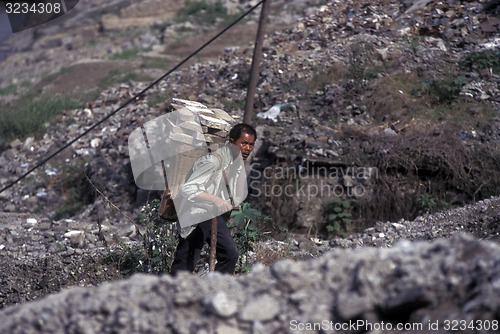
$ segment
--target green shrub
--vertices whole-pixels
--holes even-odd
[[[417,204],[418,212],[421,213],[429,213],[433,211],[433,210],[436,206],[437,202],[435,197],[429,194],[424,193],[420,195],[417,199]]]
[[[239,110],[244,110],[245,108],[245,101],[244,101],[236,99],[232,100],[229,100],[229,101],[225,103],[225,109],[230,111]]]
[[[166,222],[159,217],[158,212],[160,201],[156,199],[147,203],[142,209],[139,215],[138,224],[146,227],[143,241],[146,257],[146,263],[142,264],[144,268],[139,268],[138,271],[145,271],[151,273],[159,274],[169,272],[173,259],[177,245],[178,240],[176,224]]]
[[[117,244],[117,246],[112,248],[108,254],[104,255],[102,260],[104,264],[113,266],[119,271],[120,277],[128,277],[138,272],[145,272],[144,265],[146,261],[142,248],[133,244],[128,244],[121,242]]]
[[[440,80],[434,79],[428,79],[421,81],[420,85],[419,85],[412,90],[412,95],[419,97],[426,95],[430,96],[432,103],[437,104],[450,104],[456,101],[463,87],[468,81],[466,77],[462,75],[450,75]]]
[[[251,271],[251,262],[249,258],[249,253],[252,249],[252,244],[256,242],[262,235],[258,227],[259,222],[261,222],[271,219],[266,216],[260,211],[251,207],[249,203],[244,202],[240,205],[240,209],[231,213],[231,217],[233,223],[232,227],[237,227],[237,231],[234,236],[235,241],[237,244],[240,251],[240,257],[238,262],[239,268],[239,272],[245,273]]]
[[[351,203],[350,199],[344,199],[336,197],[332,202],[327,205],[326,210],[327,225],[326,226],[329,240],[330,239],[336,236],[345,237],[348,233],[352,224]]]
[[[485,51],[480,51],[468,53],[465,57],[460,63],[460,67],[465,70],[471,71],[474,70],[489,69],[491,68],[493,73],[497,74],[500,73],[500,50],[483,50]]]
[[[120,274],[127,277],[135,273],[143,273],[160,274],[169,272],[171,264],[177,244],[177,233],[175,224],[167,223],[158,217],[159,200],[155,199],[147,203],[142,207],[137,219],[137,225],[142,226],[141,231],[142,239],[142,245],[132,244],[118,243],[118,247],[105,257],[105,263],[114,265],[120,270]]]

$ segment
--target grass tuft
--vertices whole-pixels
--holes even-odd
[[[76,99],[55,95],[43,95],[39,97],[35,97],[32,95],[27,95],[20,99],[24,103],[18,103],[12,106],[4,112],[0,114],[0,142],[5,142],[17,137],[24,137],[28,135],[35,134],[46,128],[52,119],[66,110],[78,108],[82,106],[82,102]]]
[[[241,15],[240,13],[232,14],[228,13],[221,0],[214,1],[202,0],[188,0],[185,7],[178,11],[177,16],[178,21],[191,21],[200,24],[212,25],[219,22],[225,24],[232,21]]]

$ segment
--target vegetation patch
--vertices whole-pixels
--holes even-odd
[[[132,71],[123,71],[116,69],[114,69],[109,71],[105,77],[101,79],[98,84],[99,91],[101,91],[119,83],[124,83],[132,81],[147,81],[151,79],[149,76],[139,76],[136,72]]]
[[[326,221],[326,228],[329,240],[336,236],[342,237],[346,237],[352,230],[351,226],[353,221],[351,211],[351,199],[345,198],[336,197],[325,207]]]
[[[155,57],[148,56],[144,57],[140,67],[143,68],[167,69],[171,66],[171,62],[167,59],[160,57]]]
[[[406,119],[408,115],[413,113],[417,108],[422,108],[418,100],[410,94],[412,77],[408,75],[403,76],[395,75],[390,76],[388,75],[376,80],[373,84],[370,92],[366,101],[367,111],[377,122],[391,122]],[[383,99],[379,98],[383,95]]]
[[[463,98],[460,93],[467,80],[464,75],[451,74],[441,79],[422,79],[415,73],[394,73],[390,75],[385,75],[373,81],[366,99],[367,111],[370,116],[380,123],[396,122],[401,121],[426,126],[430,124],[446,123],[453,125],[460,125],[464,128],[473,127],[488,121],[495,116],[492,106],[482,102],[470,102]],[[379,96],[384,96],[383,100]]]
[[[467,138],[459,127],[451,125],[440,125],[424,130],[408,130],[396,136],[378,135],[369,135],[353,130],[345,134],[347,141],[352,140],[348,154],[357,166],[377,166],[379,175],[372,186],[374,191],[368,196],[357,198],[352,204],[353,221],[365,227],[377,221],[395,221],[402,218],[410,220],[422,214],[459,206],[495,195],[500,194],[500,176],[496,171],[500,170],[500,163],[498,159],[500,148],[494,142],[485,142],[475,145],[471,142],[466,142]],[[367,155],[359,145],[353,145],[359,140],[373,143],[375,154]]]
[[[57,220],[72,217],[83,209],[85,205],[87,205],[93,202],[95,198],[95,193],[85,176],[84,169],[84,160],[77,160],[71,163],[63,165],[62,169],[50,186],[57,190],[63,200],[63,203],[56,213],[53,219]]]
[[[235,111],[239,110],[240,111],[244,110],[245,106],[245,101],[236,99],[225,99],[227,100],[223,101],[224,107],[225,110],[230,111]]]
[[[141,261],[136,261],[135,268],[130,268],[131,271],[144,272],[160,274],[169,272],[174,256],[178,241],[177,227],[175,223],[168,223],[164,221],[159,217],[158,212],[160,201],[157,199],[153,199],[146,204],[141,211],[138,220],[138,224],[146,228],[143,236],[144,256]]]
[[[135,58],[141,52],[143,52],[143,50],[135,48],[133,49],[125,50],[121,52],[113,54],[110,58],[112,60],[129,60]]]
[[[237,272],[244,273],[251,271],[253,262],[250,258],[250,252],[254,250],[254,244],[262,238],[262,230],[260,224],[265,221],[269,221],[270,217],[266,216],[260,211],[252,207],[248,201],[240,204],[240,209],[231,213],[231,217],[232,227],[235,228],[234,239],[240,252],[240,256],[237,265]]]
[[[492,73],[499,74],[500,72],[500,50],[496,49],[490,49],[492,50],[477,51],[468,53],[460,63],[460,67],[465,70],[470,71],[476,71],[486,69],[491,69]]]
[[[233,21],[241,15],[240,13],[232,14],[228,13],[221,0],[214,1],[204,0],[188,0],[185,7],[179,10],[177,14],[177,20],[182,22],[187,20],[198,24],[213,25],[218,23],[223,25],[229,22]]]
[[[445,104],[450,104],[456,101],[459,97],[459,95],[463,87],[468,81],[464,75],[458,75],[451,74],[442,79],[426,79],[420,82],[420,85],[414,90],[414,94],[418,96],[427,95],[431,98],[431,100],[434,105]]]
[[[164,103],[170,100],[170,97],[168,93],[163,91],[154,91],[156,92],[150,94],[147,96],[147,100],[148,106],[153,107],[154,107],[159,104]]]
[[[0,114],[0,143],[4,144],[10,140],[18,137],[22,138],[34,134],[38,133],[45,129],[54,118],[66,110],[75,109],[82,106],[82,101],[72,98],[66,97],[59,95],[44,95],[37,97],[32,93],[19,99],[17,103],[9,107]]]
[[[13,85],[6,86],[8,87],[2,88],[0,90],[0,96],[5,96],[16,92],[18,88],[17,85],[11,84]]]
[[[140,53],[146,53],[151,51],[153,49],[149,48],[130,48],[132,49],[127,49],[120,52],[115,53],[111,55],[109,59],[112,60],[133,60],[137,58],[142,54]],[[143,63],[142,64],[145,68],[148,63],[154,64],[154,61],[150,62],[152,61],[146,63],[146,59],[142,59]],[[134,31],[134,33],[138,33],[136,32]]]

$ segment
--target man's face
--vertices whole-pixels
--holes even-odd
[[[230,140],[230,142],[237,146],[240,150],[241,151],[243,160],[246,160],[252,151],[253,151],[255,142],[255,137],[254,135],[242,132],[239,138],[235,141],[234,140]]]

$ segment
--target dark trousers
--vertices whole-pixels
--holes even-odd
[[[200,258],[200,254],[205,242],[210,244],[211,238],[211,220],[207,220],[199,224],[185,239],[180,238],[177,247],[173,263],[171,269],[171,274],[174,275],[181,270],[193,272],[197,263]],[[222,216],[217,216],[217,230],[216,257],[217,261],[215,270],[220,272],[233,274],[239,255],[237,246],[230,233],[225,220]]]

